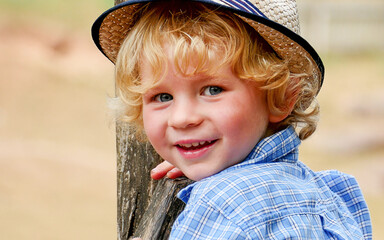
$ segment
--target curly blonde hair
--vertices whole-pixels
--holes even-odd
[[[276,124],[270,124],[267,131],[271,134],[290,125],[294,126],[300,138],[305,139],[311,135],[316,129],[319,107],[315,99],[319,87],[317,82],[310,80],[313,73],[313,65],[309,59],[306,68],[298,67],[288,59],[281,59],[263,38],[250,26],[232,13],[216,10],[203,4],[182,2],[179,6],[175,0],[172,4],[160,3],[150,3],[142,6],[136,14],[137,21],[130,31],[120,49],[116,63],[116,95],[114,107],[119,109],[117,119],[130,123],[139,135],[143,136],[142,101],[142,94],[152,86],[145,86],[141,84],[140,73],[140,66],[145,58],[152,68],[158,83],[162,79],[163,69],[167,69],[167,57],[164,51],[164,45],[168,44],[174,47],[174,62],[177,69],[182,74],[213,73],[217,68],[226,64],[230,64],[232,70],[241,80],[258,82],[266,93],[266,99],[270,112],[276,114],[284,113],[287,109],[289,104],[294,104],[292,112],[282,121]],[[199,61],[193,64],[195,69],[192,73],[186,70],[191,64],[191,56]]]

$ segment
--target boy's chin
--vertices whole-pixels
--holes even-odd
[[[198,181],[205,178],[206,177],[205,174],[200,174],[202,173],[198,174],[197,172],[191,171],[183,171],[184,175],[189,179],[194,181]]]
[[[211,171],[213,172],[205,171],[201,171],[195,170],[197,171],[186,171],[186,174],[184,171],[185,176],[191,180],[195,181],[199,181],[203,179],[211,176],[219,172],[220,171]]]
[[[195,181],[199,181],[209,176],[187,176],[188,179]]]

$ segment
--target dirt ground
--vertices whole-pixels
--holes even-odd
[[[113,95],[113,65],[94,48],[88,32],[74,33],[65,28],[35,21],[17,22],[3,17],[0,23],[0,239],[15,240],[26,239],[49,240],[86,239],[95,240],[116,239],[116,193],[114,128],[108,117],[106,103],[107,97]],[[384,225],[384,208],[382,204],[384,195],[384,54],[367,54],[359,56],[328,56],[324,58],[326,66],[326,78],[319,100],[322,107],[321,121],[315,135],[303,143],[301,159],[316,170],[335,168],[356,176],[363,190],[371,210],[374,227],[375,239],[384,239],[384,231],[379,227]]]
[[[45,22],[34,21],[26,22],[16,22],[9,18],[0,20],[0,183],[0,239],[14,240],[27,239],[45,240],[90,239],[95,240],[116,239],[116,197],[114,129],[107,116],[106,98],[113,93],[113,66],[95,50],[87,31],[79,35],[68,30]]]

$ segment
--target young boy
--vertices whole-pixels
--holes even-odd
[[[196,182],[181,191],[178,196],[187,204],[174,224],[170,239],[371,239],[371,226],[368,209],[354,177],[335,171],[313,172],[298,160],[298,145],[315,131],[318,108],[315,98],[322,84],[324,72],[320,58],[310,45],[298,35],[299,29],[295,0],[236,0],[160,1],[129,0],[109,10],[99,17],[93,27],[93,37],[97,46],[116,66],[117,99],[120,103],[121,118],[135,126],[137,135],[147,138],[162,158],[168,162],[159,166],[161,170],[153,173],[154,178],[162,177],[173,165],[186,176]]]

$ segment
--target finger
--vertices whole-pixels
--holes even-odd
[[[174,169],[174,166],[171,164],[165,161],[158,165],[153,169],[152,169],[151,173],[151,177],[156,180],[158,180],[162,178],[167,175],[167,173],[173,169]]]
[[[176,167],[174,168],[167,173],[167,177],[173,179],[184,176],[183,172],[177,168]]]

